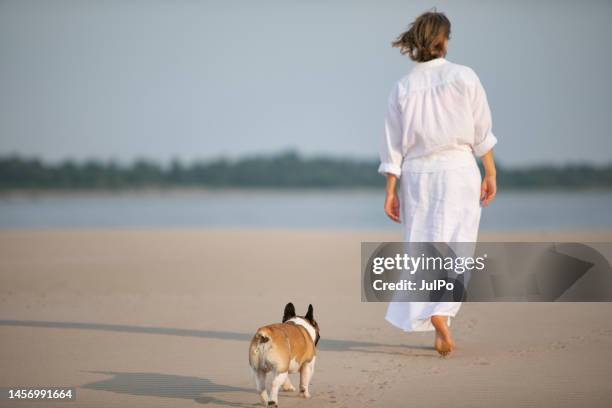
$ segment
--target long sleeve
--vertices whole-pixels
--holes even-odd
[[[398,103],[398,85],[396,84],[389,96],[387,109],[384,124],[384,129],[380,154],[380,165],[377,171],[381,174],[390,173],[400,178],[403,157],[402,148],[403,128],[402,130],[401,112]]]
[[[471,97],[475,133],[473,149],[475,155],[479,157],[490,151],[497,142],[497,139],[492,132],[492,119],[490,110],[487,99],[486,92],[477,76],[472,86],[472,99]]]

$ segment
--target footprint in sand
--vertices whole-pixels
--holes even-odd
[[[567,343],[560,341],[555,341],[549,344],[549,350],[559,350],[564,349],[567,347]]]
[[[328,402],[333,403],[337,403],[337,399],[335,393],[335,391],[328,391],[327,394],[328,394],[327,397]]]
[[[585,340],[586,338],[585,336],[579,335],[575,335],[570,337],[571,340],[581,342]]]
[[[434,366],[432,368],[431,366],[427,372],[427,374],[433,375],[440,374],[441,370],[440,371],[440,367]]]
[[[474,365],[484,366],[488,366],[492,364],[486,359],[481,357],[479,357],[474,360]]]
[[[522,350],[510,350],[510,353],[514,354],[519,357],[525,357],[527,356],[535,350],[529,349],[524,349]]]

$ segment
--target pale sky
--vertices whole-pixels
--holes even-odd
[[[603,163],[612,161],[612,46],[612,1],[448,1],[200,1],[58,1],[0,0],[0,154],[36,155],[49,160],[93,158],[128,160],[141,156],[165,161],[175,157],[187,160],[272,152],[293,148],[308,155],[317,153],[364,158],[376,158],[387,96],[394,82],[410,70],[412,63],[389,44],[419,14],[433,6],[446,13],[454,26],[447,60],[472,67],[480,77],[487,92],[493,116],[493,130],[499,140],[496,150],[500,162],[512,165],[542,163],[590,162]]]

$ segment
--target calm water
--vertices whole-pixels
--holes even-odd
[[[398,229],[396,225],[386,219],[382,211],[383,194],[373,191],[303,191],[281,192],[259,191],[221,191],[213,192],[98,193],[94,194],[47,195],[27,197],[0,197],[0,229],[40,228],[143,227],[213,228],[313,228],[336,229]],[[483,211],[481,230],[488,231],[531,230],[612,229],[612,192],[510,192],[500,194],[492,206]]]

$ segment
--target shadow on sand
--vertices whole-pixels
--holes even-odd
[[[85,384],[80,388],[95,390],[100,390],[117,393],[141,396],[152,396],[156,397],[190,399],[203,404],[215,403],[221,405],[239,408],[252,408],[259,405],[257,401],[251,404],[223,400],[209,394],[212,393],[239,392],[246,392],[254,395],[253,389],[225,385],[216,383],[209,379],[203,378],[155,373],[134,373],[103,371],[87,371],[92,373],[110,376],[110,378]],[[154,327],[93,323],[17,320],[0,320],[0,326],[87,330],[93,330],[126,333],[151,334],[215,339],[244,342],[249,342],[253,334],[234,332]],[[433,350],[429,347],[409,345],[392,345],[374,342],[328,339],[321,339],[317,349],[325,351],[346,352],[376,353],[417,357],[434,357],[433,353],[424,354],[413,352],[417,350]]]
[[[214,393],[239,392],[246,392],[254,396],[254,390],[250,389],[219,384],[204,378],[154,373],[134,373],[99,371],[86,371],[90,373],[101,374],[110,376],[110,378],[86,384],[80,388],[95,390],[99,390],[123,394],[168,398],[191,399],[203,404],[214,403],[221,405],[243,408],[251,408],[257,404],[250,404],[227,401],[206,394]]]
[[[12,326],[67,329],[94,330],[130,333],[167,335],[176,336],[192,337],[249,342],[254,334],[222,331],[169,328],[139,326],[95,323],[73,322],[35,321],[29,320],[0,320],[0,326]],[[401,350],[432,350],[433,347],[413,345],[396,345],[363,341],[329,339],[321,338],[317,348],[322,351],[349,352],[357,352],[415,356],[415,354],[408,354]]]

